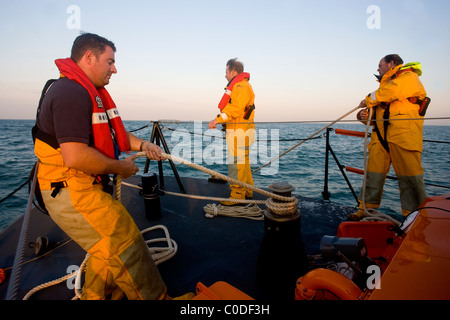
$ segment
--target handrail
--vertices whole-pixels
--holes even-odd
[[[37,161],[36,166],[34,173],[32,185],[29,196],[27,205],[26,212],[23,219],[22,226],[17,246],[16,253],[12,270],[11,278],[9,282],[7,293],[6,300],[16,300],[17,296],[18,286],[20,281],[20,277],[22,262],[25,250],[25,246],[27,242],[27,237],[29,225],[31,210],[34,197],[37,177],[38,165]]]
[[[360,137],[364,138],[365,134],[364,132],[350,130],[340,129],[334,129],[335,133],[338,134],[350,136]]]
[[[345,166],[346,171],[362,175],[364,175],[364,170],[348,166]],[[440,185],[424,182],[425,186],[426,185],[443,188],[450,189],[450,186],[446,186]],[[394,180],[398,180],[398,178],[394,176],[387,175],[386,178],[389,179]]]

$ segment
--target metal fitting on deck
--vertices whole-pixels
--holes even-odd
[[[292,205],[288,212],[284,214],[279,214],[275,212],[269,207],[264,211],[264,215],[269,219],[274,220],[281,222],[285,222],[289,221],[296,220],[300,217],[300,212],[296,205]],[[292,185],[286,182],[278,182],[269,186],[269,190],[273,193],[287,198],[292,197],[292,191],[296,190]],[[287,204],[280,200],[275,199],[271,199],[274,204]]]
[[[157,177],[155,173],[144,173],[141,178],[142,180],[142,189],[141,193],[144,198],[146,217],[149,220],[156,220],[161,218],[160,192],[159,190]]]
[[[273,212],[268,207],[264,212],[264,234],[258,258],[257,267],[258,277],[269,290],[277,291],[281,295],[286,294],[284,298],[289,299],[291,293],[291,289],[298,277],[306,273],[309,267],[308,260],[303,244],[301,236],[301,231],[300,212],[296,204],[289,214],[277,214]],[[269,190],[273,193],[286,197],[291,197],[291,193],[295,188],[287,182],[279,182],[269,186]],[[271,198],[274,203],[282,203],[282,201]],[[278,272],[281,265],[283,268],[282,272]]]

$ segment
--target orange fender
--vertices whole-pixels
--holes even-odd
[[[0,269],[0,284],[5,280],[6,276],[5,270],[4,269]]]
[[[331,270],[318,268],[320,269],[315,269],[309,272],[302,277],[298,279],[295,291],[295,299],[299,300],[339,299],[344,300],[358,300],[362,298],[363,293],[355,283],[343,275]]]

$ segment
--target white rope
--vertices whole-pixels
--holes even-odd
[[[248,204],[264,204],[267,203],[263,200],[240,199],[223,198],[219,197],[200,196],[200,195],[185,194],[168,191],[163,190],[164,193],[169,195],[182,197],[201,200],[222,201],[228,201],[237,203]],[[122,183],[125,185],[129,185],[130,184]]]
[[[238,217],[242,216],[244,211],[249,211],[246,215],[252,216],[255,209],[249,206],[252,204],[264,204],[272,212],[279,215],[291,215],[297,211],[298,205],[298,199],[294,197],[292,201],[288,202],[277,202],[272,198],[268,198],[264,200],[237,199],[229,198],[212,197],[188,194],[177,193],[169,191],[164,191],[164,193],[170,195],[202,200],[223,201],[247,204],[247,206],[241,207],[229,207],[227,210],[226,206],[220,205],[213,209],[213,205],[208,205],[204,207],[205,212],[207,212],[207,217],[215,216],[219,215],[232,217],[234,216]],[[138,189],[142,189],[142,187],[122,181],[121,184]],[[236,215],[230,214],[235,210]],[[253,190],[259,190],[261,189],[255,188]],[[291,198],[283,197],[289,199]],[[217,212],[217,214],[213,213]]]
[[[191,167],[209,174],[218,178],[262,194],[268,197],[267,201],[209,197],[182,194],[165,191],[167,194],[193,198],[221,201],[228,201],[240,203],[249,203],[244,207],[233,207],[231,208],[221,205],[210,204],[204,207],[206,213],[206,217],[211,218],[219,215],[246,218],[256,220],[264,220],[262,211],[256,204],[264,204],[273,212],[279,215],[292,215],[297,209],[299,200],[295,197],[286,197],[275,194],[231,178],[222,174],[193,163],[185,159],[179,158],[170,154],[162,153],[163,157]],[[172,240],[166,227],[162,225],[158,225],[141,231],[142,234],[161,228],[164,232],[166,237],[149,240],[145,241],[147,245],[165,241],[166,246],[162,247],[148,247],[151,253],[156,265],[168,260],[176,254],[178,248],[176,242]],[[75,276],[75,297],[72,299],[79,299],[81,295],[81,276],[90,254],[86,254],[85,258],[80,266],[79,270],[52,281],[47,282],[32,289],[24,296],[23,300],[27,300],[32,295],[36,292],[45,288],[55,285]],[[253,172],[256,172],[300,145],[317,134],[345,117],[357,109],[357,107],[343,116],[313,134],[285,152],[278,157],[270,161]],[[121,175],[117,176],[115,197],[119,202],[121,199],[121,188],[122,184],[139,189],[142,187],[123,182]],[[146,156],[146,152],[138,152],[136,156]],[[277,202],[274,200],[285,201],[283,202]],[[366,140],[367,138],[367,129],[366,131]]]
[[[78,271],[76,271],[72,273],[59,278],[45,283],[37,286],[29,291],[23,298],[23,300],[27,300],[35,293],[43,289],[60,283],[64,281],[77,275],[78,273]]]
[[[155,225],[157,226],[150,227],[141,231],[142,234],[160,229],[163,229],[165,237],[151,239],[145,241],[148,246],[155,243],[164,243],[164,246],[149,246],[149,250],[156,265],[166,261],[173,257],[177,252],[178,248],[177,244],[174,240],[170,238],[169,230],[163,225]]]
[[[364,212],[366,216],[361,220],[366,221],[384,221],[388,220],[398,226],[402,224],[395,219],[386,214],[382,213],[378,211],[373,208],[367,208],[365,204],[366,191],[367,177],[367,173],[368,159],[367,155],[368,135],[369,130],[371,122],[370,120],[372,117],[373,112],[373,108],[369,108],[369,112],[368,119],[366,126],[365,134],[364,139],[364,173],[362,191],[362,203]]]
[[[77,299],[81,299],[81,278],[82,274],[86,267],[89,256],[89,253],[87,253],[83,261],[78,270],[77,272],[76,270],[75,287],[75,297],[71,300]]]
[[[305,142],[312,138],[319,133],[334,124],[338,122],[355,111],[359,108],[359,106],[351,110],[339,118],[334,121],[333,121],[324,127],[320,129],[311,135],[309,137],[298,143],[280,155],[270,160],[270,161],[255,170],[251,172],[254,173],[260,170],[268,165],[274,161],[280,158],[286,154],[299,146]]]
[[[298,198],[292,196],[288,197],[283,196],[264,190],[229,177],[220,173],[189,161],[163,152],[162,156],[173,161],[180,163],[211,175],[215,177],[251,190],[266,196],[270,198],[265,201],[259,200],[236,199],[228,198],[224,198],[208,197],[188,195],[164,191],[168,194],[193,198],[218,201],[226,201],[239,203],[256,204],[264,204],[273,212],[280,215],[291,215],[297,211]],[[118,177],[116,184],[116,198],[120,200],[121,190],[121,185],[125,184],[122,179]],[[140,152],[133,156],[138,157],[145,156],[146,152]],[[139,187],[133,186],[133,187],[137,188]]]
[[[273,212],[280,215],[293,214],[297,209],[298,200],[295,198],[293,202],[283,203],[275,202],[270,198],[263,200],[237,199],[214,197],[178,193],[169,191],[164,191],[165,194],[182,197],[202,200],[223,201],[247,204],[247,206],[233,206],[235,207],[221,205],[209,204],[204,207],[205,215],[206,217],[211,218],[216,216],[241,217],[247,217],[245,216],[257,218],[253,220],[260,220],[259,215],[255,212],[264,212],[255,204],[263,204]],[[123,185],[138,189],[142,189],[142,187],[121,181]],[[235,215],[231,213],[235,211]]]
[[[245,183],[209,169],[191,162],[187,160],[167,154],[163,153],[163,156],[172,160],[178,162],[209,174],[218,178],[251,190],[255,192],[259,193],[268,197],[264,204],[273,212],[279,215],[292,215],[297,211],[298,199],[292,196],[288,197],[282,196],[256,187]],[[255,200],[251,200],[226,198],[218,201],[226,201],[246,203],[256,203]],[[283,201],[285,202],[278,202],[274,200]]]
[[[160,229],[164,230],[165,237],[148,240],[144,241],[148,245],[156,243],[161,243],[165,242],[166,246],[150,247],[149,245],[149,250],[156,265],[166,261],[173,257],[177,252],[178,248],[176,242],[170,238],[169,232],[165,226],[161,225],[158,225],[142,230],[141,234]],[[87,253],[78,270],[59,278],[37,286],[29,291],[23,298],[23,300],[27,300],[35,293],[41,290],[61,283],[75,276],[75,295],[72,300],[81,298],[81,279],[82,273],[85,269],[89,257],[89,253]]]
[[[217,216],[223,216],[239,218],[244,218],[254,220],[264,220],[263,210],[256,205],[249,204],[246,206],[231,207],[222,205],[212,204],[207,204],[204,208],[205,213],[206,211],[205,217],[209,218],[213,218]]]

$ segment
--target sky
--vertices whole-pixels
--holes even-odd
[[[200,0],[178,1],[173,0],[119,1],[10,1],[0,0],[0,119],[34,119],[41,90],[47,80],[60,76],[53,60],[68,57],[74,39],[82,32],[96,33],[114,42],[117,49],[116,60],[117,74],[113,75],[107,88],[116,103],[123,119],[150,121],[169,119],[183,121],[210,121],[218,112],[217,106],[226,86],[225,67],[227,60],[236,57],[243,62],[256,96],[255,121],[329,121],[337,119],[357,106],[367,94],[377,89],[378,85],[374,76],[381,58],[390,53],[398,53],[406,62],[421,62],[423,71],[421,79],[432,102],[427,113],[428,118],[444,118],[450,116],[448,100],[450,65],[447,60],[450,52],[450,0],[397,0],[393,1],[359,0],[328,0],[226,1]],[[426,121],[431,125],[449,125],[447,119]],[[354,119],[356,113],[345,119]]]

